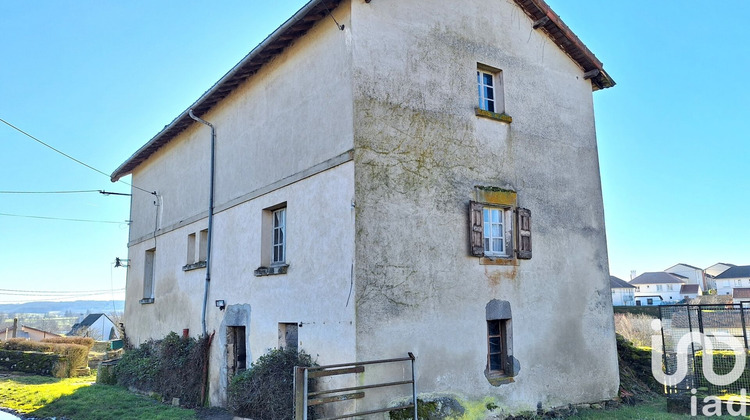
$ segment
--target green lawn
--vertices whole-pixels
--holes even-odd
[[[165,405],[147,397],[135,394],[122,387],[115,386],[90,384],[96,380],[94,376],[64,379],[36,376],[14,376],[0,378],[0,406],[12,409],[20,413],[38,417],[64,417],[79,420],[102,420],[119,419],[123,420],[134,419],[183,420],[196,418],[194,411]]]

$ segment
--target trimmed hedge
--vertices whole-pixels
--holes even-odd
[[[207,363],[208,351],[208,338],[183,338],[172,332],[161,340],[152,340],[145,342],[138,347],[125,351],[122,357],[114,368],[114,379],[118,385],[135,388],[142,391],[154,391],[166,400],[179,397],[182,406],[193,407],[202,405],[201,396],[201,390],[203,383],[203,365]],[[111,382],[112,378],[105,379]]]
[[[27,351],[7,350],[0,349],[0,367],[6,370],[11,371],[30,373],[47,376],[56,376],[61,356],[57,354]]]
[[[235,416],[251,418],[255,420],[267,420],[290,419],[294,417],[293,409],[294,401],[294,366],[316,366],[311,357],[303,351],[298,352],[294,349],[270,349],[267,353],[254,362],[249,369],[234,376],[229,386],[229,393],[228,408]],[[310,391],[314,389],[314,383],[311,378],[309,386]],[[308,414],[308,418],[313,418],[312,406]]]
[[[48,342],[39,342],[16,338],[0,342],[0,349],[10,352],[26,353],[28,355],[15,357],[11,360],[20,360],[24,362],[19,365],[18,363],[12,364],[6,369],[13,370],[18,370],[30,373],[37,373],[43,375],[51,375],[62,378],[74,376],[76,370],[87,366],[89,350],[89,347],[77,344]],[[55,365],[51,368],[47,366],[48,357],[43,357],[42,355],[52,353],[58,356]],[[39,366],[38,370],[21,370],[24,369],[37,369],[33,366]],[[40,361],[31,361],[38,358]]]
[[[746,388],[750,381],[750,363],[746,364],[745,368],[740,377],[734,384],[719,386],[710,383],[703,373],[703,351],[698,351],[695,355],[695,371],[699,387],[706,387],[709,395],[722,395],[728,390],[733,390],[739,392],[740,388]],[[714,372],[719,375],[726,375],[734,368],[736,360],[735,355],[733,351],[725,351],[717,350],[713,352],[713,362]]]
[[[87,347],[90,352],[96,341],[93,338],[89,337],[69,336],[71,337],[56,337],[46,338],[41,341],[45,343],[68,344],[74,344],[81,345]]]

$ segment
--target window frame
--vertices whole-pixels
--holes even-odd
[[[153,303],[155,295],[155,262],[156,248],[152,248],[145,251],[144,256],[144,266],[143,289],[143,297],[139,302],[143,304]]]
[[[507,258],[512,256],[513,245],[513,232],[512,209],[509,207],[493,205],[486,205],[482,207],[483,217],[483,233],[482,231],[484,254],[487,257],[492,257]],[[499,225],[500,231],[500,236],[496,237],[492,234],[493,229],[493,225]],[[496,250],[492,245],[498,238],[502,246],[502,250]],[[501,217],[497,218],[500,222],[496,223],[492,217],[493,212],[497,212]],[[489,214],[489,227],[487,223]],[[491,249],[487,249],[489,244]]]
[[[287,239],[286,230],[286,207],[282,207],[271,211],[271,255],[270,265],[273,266],[286,264]],[[281,215],[281,217],[277,217],[277,215]]]
[[[488,70],[478,66],[477,71],[478,104],[479,109],[494,113],[502,113],[502,111],[498,111],[497,102],[497,90],[496,88],[498,84],[497,81],[496,73],[489,71]],[[491,84],[486,83],[488,78]]]
[[[507,346],[507,320],[499,319],[487,320],[487,369],[489,375],[494,375],[507,376],[508,357]],[[497,343],[498,348],[493,353],[493,338]],[[497,333],[493,334],[493,324],[497,324]],[[499,364],[500,369],[492,369]]]

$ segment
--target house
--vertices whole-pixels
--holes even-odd
[[[635,305],[634,294],[636,287],[617,277],[610,275],[610,287],[611,289],[613,306],[630,306]]]
[[[635,302],[635,306],[644,306],[659,305],[665,303],[674,303],[682,299],[680,292],[682,286],[687,283],[687,278],[680,275],[663,272],[646,272],[631,280],[629,283],[637,288],[634,294]]]
[[[682,284],[679,293],[681,300],[685,300],[687,302],[703,294],[703,290],[699,284]]]
[[[17,335],[18,338],[26,338],[33,341],[41,341],[46,338],[61,337],[59,334],[57,334],[39,329],[27,326],[23,325],[25,326],[21,326],[20,331]]]
[[[746,287],[742,288],[734,288],[732,292],[732,303],[739,304],[743,304],[744,307],[746,303],[750,303],[750,287]]]
[[[131,218],[125,316],[126,334],[134,344],[184,329],[193,336],[215,333],[209,360],[209,398],[212,405],[225,405],[227,385],[233,374],[275,346],[305,349],[322,365],[417,355],[417,389],[426,398],[442,396],[484,406],[491,402],[509,412],[610,399],[618,393],[618,375],[605,232],[591,92],[615,85],[599,61],[542,0],[429,1],[425,0],[312,0],[267,38],[194,103],[113,172],[112,181],[132,174]],[[361,412],[406,397],[412,391],[407,387],[374,393],[349,403]],[[380,379],[402,381],[400,368]]]
[[[724,263],[717,263],[709,267],[704,270],[706,279],[707,287],[716,290],[715,277],[722,273],[728,269],[734,266],[734,264]]]
[[[106,341],[119,338],[119,333],[118,329],[110,318],[106,314],[100,313],[86,315],[80,322],[73,325],[72,330],[66,335],[71,336],[79,336],[90,337],[97,341]]]
[[[745,288],[750,287],[750,265],[744,266],[733,266],[722,272],[714,278],[716,284],[717,294],[733,295],[733,288]]]
[[[706,287],[704,271],[700,268],[690,265],[682,263],[679,263],[668,268],[662,271],[681,276],[685,278],[687,284],[697,284],[701,285],[701,289],[705,291]]]

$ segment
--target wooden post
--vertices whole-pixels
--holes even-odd
[[[18,318],[14,318],[13,323],[12,334],[12,338],[16,338],[17,336]]]

